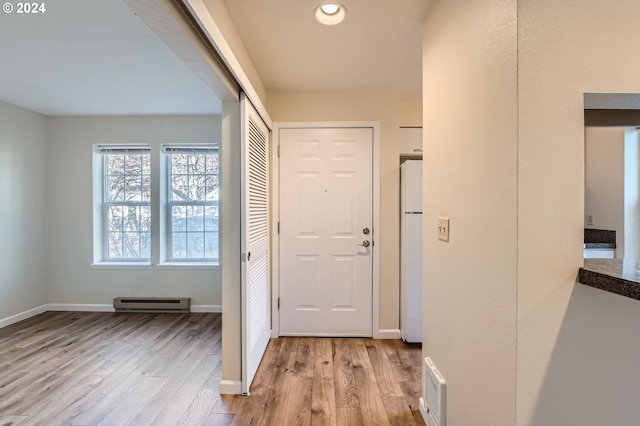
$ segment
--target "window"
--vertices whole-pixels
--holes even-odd
[[[192,266],[197,267],[216,267],[219,263],[218,225],[219,211],[219,158],[217,146],[211,145],[175,145],[161,146],[159,162],[152,165],[151,158],[157,158],[149,145],[94,145],[94,172],[93,186],[94,220],[94,265],[109,267],[150,267],[152,263],[166,264],[170,267]]]
[[[166,260],[172,262],[207,262],[218,263],[219,173],[219,158],[217,149],[212,146],[195,146],[171,145],[164,147],[164,163],[166,180],[165,209]]]
[[[146,146],[100,146],[99,149],[102,159],[103,184],[102,193],[102,261],[145,261],[150,260],[151,250],[151,191],[150,148]]]

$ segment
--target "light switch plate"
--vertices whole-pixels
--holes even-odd
[[[438,217],[438,239],[442,241],[449,241],[449,218]]]
[[[590,213],[587,215],[586,225],[590,226],[594,226],[595,224],[595,215]]]

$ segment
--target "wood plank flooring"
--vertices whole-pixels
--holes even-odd
[[[421,348],[408,346],[398,340],[380,340],[353,338],[278,338],[270,342],[251,389],[251,396],[220,395],[221,365],[221,314],[138,314],[48,312],[0,330],[0,425],[362,425],[424,425],[418,407],[421,385]]]

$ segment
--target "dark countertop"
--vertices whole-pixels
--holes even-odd
[[[585,246],[588,244],[611,244],[615,249],[616,239],[616,231],[612,230],[607,230],[584,228],[584,240]],[[606,248],[604,247],[598,247],[601,248]]]
[[[578,281],[582,284],[635,299],[640,300],[640,259],[584,259],[584,267],[580,268]]]

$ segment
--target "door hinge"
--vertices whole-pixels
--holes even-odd
[[[277,234],[281,233],[280,232],[280,223],[278,220],[277,225]]]
[[[277,148],[277,156],[279,159],[280,155],[280,145],[278,145]]]
[[[279,311],[280,307],[280,299],[278,296],[277,301],[277,308]]]

